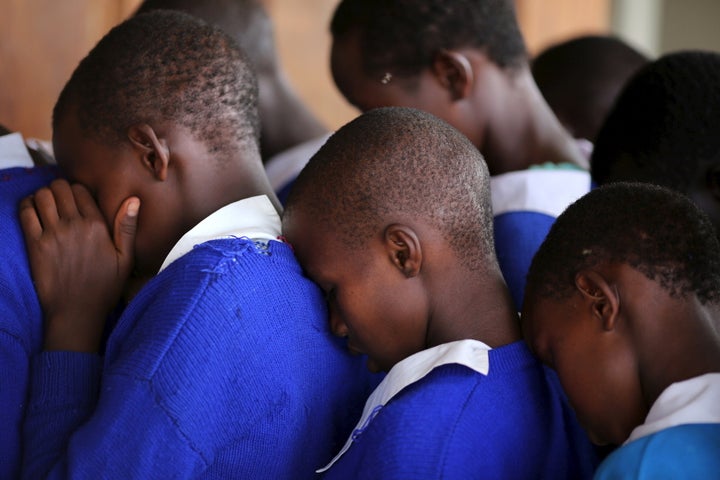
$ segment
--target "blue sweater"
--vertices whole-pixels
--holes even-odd
[[[42,333],[43,317],[30,273],[26,250],[18,216],[18,204],[21,199],[50,182],[56,175],[55,170],[49,167],[37,168],[13,168],[0,170],[0,238],[3,254],[0,263],[0,479],[17,478],[19,473],[21,453],[21,428],[27,399],[29,376],[30,358],[41,350],[43,339]]]
[[[291,479],[312,478],[316,467],[329,460],[345,439],[366,398],[380,379],[368,373],[362,358],[349,356],[340,340],[330,335],[324,299],[318,288],[303,275],[288,245],[272,240],[265,249],[246,239],[221,239],[200,244],[152,279],[129,305],[108,340],[104,362],[96,355],[47,351],[34,360],[32,395],[25,426],[25,477],[35,479],[48,475],[53,478],[246,478]]]
[[[676,480],[683,479],[713,479],[720,478],[720,424],[705,423],[703,424],[687,424],[671,427],[633,441],[617,449],[604,460],[598,469],[595,480],[645,479],[649,480],[668,479]]]
[[[489,351],[489,374],[485,376],[457,363],[438,367],[428,375],[407,387],[385,405],[365,428],[354,433],[355,439],[351,447],[324,475],[328,479],[552,479],[574,479],[591,478],[596,462],[595,453],[586,435],[579,426],[554,377],[532,356],[523,341]]]

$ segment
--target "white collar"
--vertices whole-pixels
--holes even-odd
[[[246,237],[252,240],[275,240],[281,235],[281,224],[279,215],[266,195],[260,195],[234,202],[218,210],[203,220],[182,236],[172,249],[161,266],[160,271],[164,270],[170,264],[190,251],[194,246],[211,240],[232,237]]]
[[[488,352],[492,348],[479,341],[467,339],[443,344],[421,351],[399,362],[393,367],[367,400],[360,420],[340,452],[324,467],[315,472],[322,473],[329,469],[350,447],[355,437],[365,429],[382,407],[404,388],[422,379],[437,367],[449,364],[461,364],[486,376],[489,371],[489,357]]]
[[[672,384],[664,390],[651,407],[644,423],[633,430],[626,443],[670,427],[684,424],[703,423],[720,423],[720,373],[710,373]]]
[[[0,136],[0,169],[5,169],[9,168],[22,167],[30,168],[34,166],[33,160],[28,151],[22,136],[20,133],[13,133]]]

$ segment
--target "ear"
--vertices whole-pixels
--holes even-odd
[[[422,263],[422,254],[420,242],[418,237],[414,230],[404,225],[398,224],[393,224],[386,227],[384,231],[384,243],[391,262],[408,278],[410,278],[418,275],[421,269]]]
[[[576,287],[580,293],[590,304],[593,316],[602,322],[601,323],[603,330],[609,331],[614,329],[618,319],[620,303],[620,299],[616,288],[609,283],[604,276],[594,270],[582,270],[575,276],[575,283]]]
[[[159,181],[165,181],[168,171],[170,156],[169,149],[165,140],[157,136],[155,131],[149,124],[139,124],[131,126],[128,130],[128,138],[136,151],[140,154],[143,165],[152,172],[153,176]]]
[[[469,96],[471,91],[474,80],[474,74],[472,66],[468,58],[463,54],[456,51],[442,50],[436,54],[432,64],[432,70],[441,85],[449,91],[453,101],[464,99]]]

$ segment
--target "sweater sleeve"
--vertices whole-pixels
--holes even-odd
[[[0,366],[0,426],[0,478],[16,478],[19,472],[21,451],[20,446],[21,431],[28,386],[29,358],[26,350],[18,338],[8,332],[0,331]]]
[[[98,355],[70,352],[42,352],[32,360],[30,383],[30,397],[24,425],[24,478],[40,478],[58,458],[63,450],[65,442],[72,432],[88,418],[96,402],[101,364],[101,359]]]

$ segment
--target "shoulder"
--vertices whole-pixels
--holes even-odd
[[[638,479],[667,478],[713,478],[720,470],[720,424],[687,424],[669,428],[633,441],[621,447],[608,456],[600,466],[596,475],[597,479],[614,479],[631,478]]]

